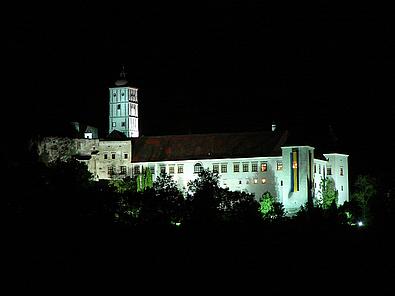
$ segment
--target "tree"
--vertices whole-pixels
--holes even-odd
[[[259,201],[260,207],[260,212],[264,219],[275,219],[284,217],[285,213],[285,211],[283,206],[280,202],[276,201],[274,197],[272,196],[270,192],[266,191],[262,196]]]
[[[136,190],[135,182],[128,176],[122,179],[112,179],[109,181],[109,185],[115,192],[123,194],[123,193],[132,192]]]
[[[335,183],[333,179],[331,178],[325,177],[327,178],[322,178],[320,184],[320,191],[322,198],[320,202],[320,204],[325,210],[330,209],[332,205],[337,205],[338,201],[338,190],[336,190]]]
[[[368,175],[358,175],[356,180],[354,184],[354,191],[352,194],[351,198],[361,209],[362,218],[365,222],[369,215],[369,206],[372,201],[373,197],[377,194],[376,185],[376,180]]]
[[[152,188],[153,186],[152,173],[150,169],[148,168],[143,168],[142,173],[138,175],[137,176],[136,180],[137,186],[137,190],[138,192],[142,192],[146,190],[148,188]]]
[[[198,178],[188,183],[189,195],[188,193],[189,215],[190,221],[202,225],[217,225],[221,223],[247,223],[259,220],[259,205],[252,194],[246,192],[230,191],[226,188],[221,188],[219,184],[219,178],[218,173],[212,172],[208,170],[204,170],[199,173]]]

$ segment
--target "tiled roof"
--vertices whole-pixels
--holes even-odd
[[[143,136],[133,140],[132,151],[132,162],[166,161],[170,161],[194,159],[211,159],[274,156],[281,156],[281,147],[286,141],[288,136],[288,132],[273,132],[265,131],[263,132],[233,133],[211,134],[197,134],[179,135],[157,136]]]

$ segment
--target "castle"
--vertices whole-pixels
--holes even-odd
[[[290,145],[288,141],[289,135],[287,131],[279,131],[274,124],[270,131],[240,133],[198,134],[159,136],[140,136],[139,131],[138,98],[138,89],[130,86],[123,71],[121,76],[109,90],[109,138],[99,139],[94,128],[87,126],[74,125],[81,137],[46,137],[40,140],[37,147],[40,158],[49,163],[58,159],[66,160],[72,156],[85,163],[96,180],[116,178],[131,177],[141,173],[144,167],[150,169],[154,179],[163,172],[171,175],[180,188],[186,190],[188,182],[196,177],[204,168],[220,174],[220,185],[234,191],[245,191],[254,194],[257,199],[267,190],[280,201],[288,213],[295,212],[310,199],[321,199],[320,181],[327,177],[332,179],[338,192],[338,203],[342,204],[349,199],[348,166],[348,155],[337,153],[317,154],[312,146],[300,145]]]

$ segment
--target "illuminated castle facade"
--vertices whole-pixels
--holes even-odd
[[[46,155],[46,161],[50,162],[58,158],[66,158],[70,155],[74,155],[81,161],[85,162],[96,179],[121,178],[140,174],[144,168],[150,168],[154,179],[163,172],[171,175],[180,188],[186,190],[188,182],[196,178],[201,170],[206,169],[219,173],[220,185],[229,189],[254,193],[257,200],[267,190],[281,202],[289,213],[295,212],[308,201],[321,198],[320,185],[321,179],[327,177],[333,179],[338,193],[338,203],[342,204],[349,199],[348,164],[348,155],[339,153],[317,154],[314,147],[303,145],[288,144],[289,135],[287,131],[278,131],[273,125],[271,130],[262,132],[153,136],[140,136],[138,120],[138,89],[129,86],[123,73],[121,77],[109,91],[109,139],[100,139],[92,137],[78,138],[44,138],[38,147],[40,155]]]

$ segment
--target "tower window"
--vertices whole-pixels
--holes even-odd
[[[126,153],[124,153],[124,159],[128,159],[128,154]]]
[[[122,127],[125,127],[126,125],[125,121],[124,123],[123,121],[121,124]]]
[[[332,175],[332,172],[331,167],[327,167],[327,175]]]
[[[121,109],[121,105],[119,104],[117,104],[117,110],[120,110]]]
[[[343,168],[344,167],[340,167],[340,176],[343,176],[344,175]]]
[[[112,127],[116,127],[116,122],[112,122]]]
[[[104,159],[108,159],[108,154],[106,152],[104,155]]]

